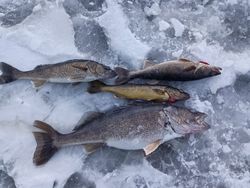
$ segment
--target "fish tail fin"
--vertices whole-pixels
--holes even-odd
[[[19,71],[19,70],[6,63],[2,62],[0,62],[0,84],[3,84],[11,82],[16,80],[17,79],[16,77],[16,73],[21,71]]]
[[[115,84],[118,85],[123,84],[129,81],[131,77],[130,74],[129,70],[119,67],[117,67],[114,69],[117,75],[117,77],[115,81]]]
[[[99,81],[92,81],[94,82],[90,82],[89,85],[88,89],[86,90],[90,93],[97,93],[102,91],[102,87],[106,85]]]
[[[33,132],[33,134],[36,140],[37,144],[37,146],[33,156],[33,163],[38,166],[39,165],[41,165],[47,162],[55,153],[58,149],[54,144],[54,141],[60,134],[49,125],[41,121],[37,121],[37,119],[34,123],[34,126],[44,131],[45,132]]]

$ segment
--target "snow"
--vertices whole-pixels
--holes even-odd
[[[159,23],[159,31],[164,31],[170,27],[170,24],[167,22],[163,20],[160,20]]]
[[[122,10],[119,4],[114,1],[110,0],[107,0],[108,8],[107,12],[98,18],[97,19],[98,23],[106,30],[107,34],[108,37],[109,35],[111,45],[114,50],[119,54],[123,56],[129,61],[133,61],[134,63],[139,60],[143,59],[150,48],[145,44],[137,39],[131,31],[129,30],[128,25],[128,20],[127,18],[122,11]]]
[[[147,16],[156,16],[160,14],[161,12],[161,10],[158,4],[157,3],[153,3],[151,7],[145,7],[145,9],[144,10]]]
[[[183,33],[185,29],[185,27],[179,20],[175,18],[171,18],[170,21],[174,28],[175,32],[175,36],[178,37],[182,36]]]

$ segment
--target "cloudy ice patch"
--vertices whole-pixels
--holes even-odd
[[[168,186],[172,187],[170,183],[172,178],[169,176],[155,169],[146,161],[139,165],[129,165],[123,166],[119,169],[107,174],[101,178],[96,181],[97,188],[98,187],[108,188],[125,187],[164,187]]]
[[[107,12],[98,18],[96,18],[96,19],[101,26],[105,28],[108,38],[109,36],[111,46],[113,49],[115,51],[129,61],[130,60],[134,61],[133,66],[134,64],[137,68],[141,65],[140,64],[136,64],[136,61],[143,59],[144,59],[146,54],[150,49],[148,46],[136,38],[135,36],[128,27],[129,21],[123,11],[121,7],[116,1],[108,0],[107,1],[108,7]]]
[[[32,50],[39,51],[40,54],[51,56],[59,55],[64,54],[79,55],[79,54],[74,44],[74,33],[72,23],[68,15],[63,8],[63,7],[48,3],[44,6],[36,10],[36,11],[20,24],[10,28],[3,29],[1,33],[2,38],[13,42],[26,47]]]

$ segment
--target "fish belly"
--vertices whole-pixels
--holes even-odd
[[[121,140],[114,139],[110,139],[106,141],[106,143],[108,146],[120,149],[127,150],[137,150],[142,149],[147,146],[147,145],[151,143],[147,140],[139,138],[136,138],[132,139],[119,139]]]

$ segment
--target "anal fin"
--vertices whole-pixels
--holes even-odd
[[[43,85],[48,81],[45,80],[33,80],[31,81],[34,87],[37,88],[41,87]]]
[[[148,145],[144,148],[143,149],[146,156],[152,153],[153,152],[159,147],[161,143],[161,139],[157,140],[154,142]]]
[[[99,148],[103,146],[105,144],[101,143],[96,143],[94,144],[85,144],[83,145],[85,149],[88,153],[91,153],[95,151]]]

